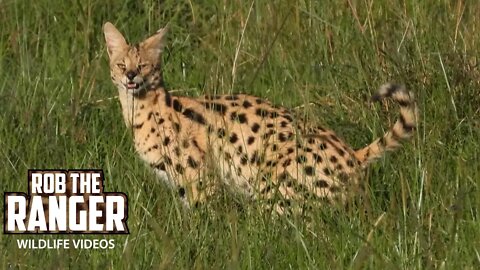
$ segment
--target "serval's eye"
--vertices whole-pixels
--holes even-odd
[[[125,69],[126,71],[126,67],[125,64],[121,63],[118,63],[117,66],[118,68],[124,71]]]
[[[148,66],[148,64],[142,63],[143,64],[139,64],[138,67],[138,68],[140,71],[144,69]]]

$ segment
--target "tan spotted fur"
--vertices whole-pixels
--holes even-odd
[[[165,43],[166,29],[161,29],[155,34],[137,45],[132,46],[127,43],[122,35],[112,24],[107,22],[104,26],[104,31],[110,63],[112,81],[117,86],[125,123],[133,132],[135,148],[141,158],[153,168],[160,177],[176,190],[187,206],[204,200],[211,190],[205,187],[206,171],[214,169],[223,183],[234,190],[249,197],[269,200],[277,199],[283,203],[276,206],[279,212],[293,200],[344,201],[362,178],[362,171],[368,164],[388,151],[397,148],[401,141],[411,136],[416,124],[416,107],[412,93],[397,85],[387,84],[381,87],[375,98],[379,100],[388,96],[400,104],[400,117],[392,129],[368,146],[355,151],[345,143],[331,130],[316,126],[297,117],[286,108],[273,106],[270,102],[260,98],[243,94],[197,97],[173,96],[163,86],[160,56]],[[129,82],[133,87],[127,88]]]

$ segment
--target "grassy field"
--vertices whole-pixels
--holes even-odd
[[[109,250],[20,250],[15,240],[27,237],[0,234],[0,269],[61,268],[218,269],[478,269],[480,265],[480,59],[480,4],[477,0],[403,1],[370,0],[322,1],[269,1],[265,0],[199,1],[124,1],[2,0],[0,6],[0,190],[27,192],[27,168],[101,168],[105,171],[107,191],[122,191],[129,195],[129,236],[101,236],[116,241],[116,248]],[[167,24],[170,28],[168,46],[164,55],[164,74],[168,87],[176,94],[196,96],[206,93],[248,93],[267,98],[277,105],[295,107],[315,121],[333,129],[355,148],[360,148],[384,132],[394,120],[396,108],[369,104],[368,97],[382,84],[389,81],[403,83],[416,94],[421,111],[418,131],[413,142],[376,163],[367,171],[368,199],[356,209],[340,213],[327,208],[313,210],[315,220],[309,224],[298,218],[274,217],[263,214],[254,206],[238,209],[226,193],[212,201],[209,208],[183,213],[170,192],[156,181],[155,177],[135,154],[130,133],[124,126],[114,86],[110,81],[102,25],[107,20],[112,22],[134,43]],[[35,239],[80,238],[85,236],[30,236]]]

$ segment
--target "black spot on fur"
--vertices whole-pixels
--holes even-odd
[[[277,112],[275,111],[271,111],[269,115],[269,117],[273,119],[273,118],[277,118],[279,116]]]
[[[345,155],[345,151],[339,148],[336,148],[337,153],[341,156],[344,156]]]
[[[199,166],[198,165],[197,161],[195,161],[190,155],[187,160],[188,165],[192,168],[195,169]]]
[[[294,121],[293,120],[293,119],[289,114],[285,114],[281,116],[290,122]]]
[[[266,117],[268,115],[268,111],[261,108],[258,108],[256,111],[256,115],[257,115],[261,117]]]
[[[320,150],[324,150],[328,148],[327,144],[326,143],[322,143],[319,145],[319,148]]]
[[[270,160],[266,162],[266,166],[271,167],[275,167],[277,165],[277,161],[273,160]]]
[[[327,131],[323,128],[324,127],[319,126],[318,125],[315,129],[318,131],[325,132]]]
[[[251,132],[257,133],[260,127],[261,126],[257,123],[254,123],[252,126],[251,130],[253,131]]]
[[[156,105],[158,103],[159,95],[160,94],[156,94],[153,101],[153,105]]]
[[[406,123],[406,119],[405,119],[403,114],[401,114],[399,118],[400,121],[405,132],[409,133],[413,131],[416,128],[412,125],[410,125]]]
[[[337,157],[332,155],[330,158],[330,162],[335,163],[338,161]]]
[[[347,166],[352,167],[354,167],[355,166],[353,161],[354,160],[351,159],[347,160],[346,164],[347,162]]]
[[[283,167],[288,167],[291,163],[291,159],[289,158],[285,160],[282,164]]]
[[[313,153],[313,158],[316,163],[321,163],[323,160],[321,156],[315,153]]]
[[[306,185],[299,183],[298,183],[294,186],[294,190],[299,193],[307,193],[309,190]]]
[[[269,129],[268,132],[262,135],[262,137],[265,141],[267,139],[276,133],[277,132],[273,129]]]
[[[235,113],[237,112],[232,112],[230,116],[230,119],[233,121],[237,121],[241,123],[246,123],[247,121],[246,115],[244,113],[240,114]]]
[[[304,169],[306,175],[311,176],[313,176],[315,173],[315,169],[311,166],[306,166]]]
[[[205,107],[208,109],[212,110],[219,113],[223,115],[227,112],[227,108],[224,104],[216,103],[205,103]]]
[[[181,129],[181,127],[179,123],[174,122],[173,124],[173,128],[176,133],[179,133]]]
[[[322,180],[318,180],[314,182],[314,185],[319,188],[328,188],[329,186],[327,182],[328,181]]]
[[[300,163],[301,164],[306,162],[307,160],[307,158],[303,155],[298,155],[296,159],[297,163]]]
[[[288,122],[286,121],[281,121],[280,125],[281,125],[282,128],[284,128],[288,126]]]
[[[264,188],[259,192],[262,194],[268,193],[271,189],[272,188],[271,185],[267,184],[265,188]]]
[[[243,107],[247,109],[253,105],[249,102],[250,101],[245,100],[242,105]]]
[[[411,101],[409,100],[402,100],[396,99],[396,102],[402,107],[409,107],[411,105]]]
[[[246,165],[248,161],[248,156],[245,154],[243,154],[240,159],[240,161],[242,165]]]
[[[236,95],[228,95],[224,97],[226,101],[227,100],[238,100],[238,96]]]
[[[348,183],[349,179],[349,178],[348,174],[347,174],[343,172],[339,174],[338,177],[342,183]]]
[[[185,170],[183,166],[181,164],[177,164],[175,165],[175,169],[179,174],[183,174]]]
[[[224,128],[220,128],[217,130],[217,134],[219,138],[223,138],[225,135],[225,130]]]
[[[258,153],[258,151],[254,151],[254,152],[251,157],[250,159],[250,163],[253,164],[259,165],[263,162],[262,158]]]
[[[247,144],[250,145],[254,143],[255,139],[255,137],[251,136],[247,139]]]
[[[179,196],[183,198],[184,197],[186,192],[185,189],[186,188],[180,187],[178,190]]]
[[[170,142],[170,138],[169,137],[165,137],[164,142],[163,140],[163,145],[166,146],[168,146]]]
[[[284,208],[286,207],[290,207],[292,203],[291,204],[291,200],[287,199],[283,199],[285,200],[281,200],[279,203],[279,206]]]
[[[230,115],[230,119],[233,121],[237,120],[237,113],[236,112],[232,112]]]
[[[180,112],[181,112],[183,108],[182,104],[177,100],[179,99],[174,99],[173,102],[173,107],[175,111]]]
[[[204,151],[200,148],[200,147],[197,141],[198,140],[193,139],[192,142],[192,143],[195,147],[196,148],[202,152]]]
[[[262,104],[263,102],[263,100],[259,98],[257,98],[256,101],[257,104]]]
[[[239,114],[238,117],[238,121],[241,123],[247,123],[247,119],[246,114],[242,113],[243,114]]]
[[[277,177],[280,182],[282,182],[288,179],[289,179],[289,174],[286,172],[284,172],[280,174],[279,173],[278,177]]]
[[[189,108],[188,108],[184,110],[183,115],[190,119],[191,120],[197,123],[204,125],[206,124],[206,121],[204,117],[200,114]]]
[[[232,133],[230,137],[230,142],[233,143],[237,142],[238,138],[238,137],[236,133]]]
[[[164,162],[160,162],[160,163],[154,165],[154,168],[160,170],[165,171],[166,169],[165,163]]]
[[[144,123],[139,123],[141,124],[134,124],[133,127],[134,129],[138,129],[142,128]]]
[[[385,138],[383,137],[381,137],[379,141],[380,142],[378,142],[380,147],[385,148],[386,144]]]
[[[167,92],[165,95],[165,104],[168,106],[166,107],[171,107],[172,105],[172,96]]]
[[[151,133],[155,133],[156,129],[152,127],[150,131]]]
[[[327,175],[327,176],[332,174],[332,173],[331,169],[327,168],[324,168],[323,171],[324,174]]]

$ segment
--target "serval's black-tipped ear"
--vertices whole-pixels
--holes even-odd
[[[112,23],[108,22],[106,22],[103,27],[104,34],[107,47],[107,51],[110,58],[117,52],[125,50],[128,46],[127,42],[123,36]]]
[[[159,29],[155,34],[145,40],[141,43],[142,48],[146,49],[147,50],[151,50],[152,53],[158,55],[162,52],[165,46],[165,37],[168,31],[168,30],[169,29],[166,27]]]

